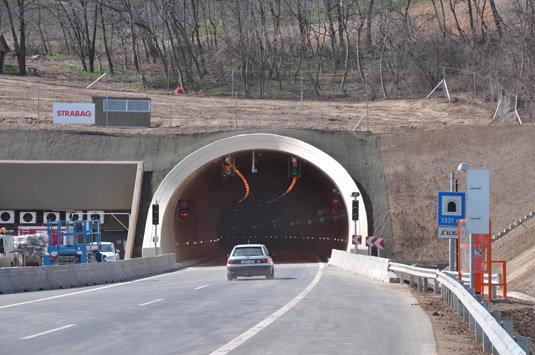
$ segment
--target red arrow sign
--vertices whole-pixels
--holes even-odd
[[[366,238],[366,245],[372,247],[379,249],[384,249],[385,243],[383,238],[372,236],[370,236]]]
[[[353,244],[361,244],[362,238],[362,236],[360,235],[353,235],[353,236],[352,240]]]

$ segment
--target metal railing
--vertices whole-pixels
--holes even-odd
[[[429,280],[432,280],[432,288],[435,293],[441,293],[443,299],[449,302],[450,306],[454,309],[456,313],[463,317],[476,334],[476,339],[482,342],[484,352],[491,352],[496,351],[500,354],[526,354],[529,350],[529,342],[524,338],[518,340],[523,346],[522,348],[513,338],[509,332],[504,329],[489,311],[491,304],[487,301],[479,302],[474,296],[473,291],[470,290],[468,286],[462,284],[456,277],[452,277],[439,270],[429,269],[391,262],[389,265],[389,270],[397,274],[400,278],[401,284],[408,280],[411,286],[416,285],[420,290],[427,291],[430,289]]]

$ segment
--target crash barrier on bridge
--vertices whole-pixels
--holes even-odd
[[[124,260],[114,262],[93,263],[87,264],[55,265],[49,266],[0,268],[0,294],[18,292],[22,292],[79,287],[131,280],[177,270],[178,266],[174,254],[167,254],[159,256]]]
[[[441,293],[442,298],[448,302],[455,312],[464,319],[475,333],[476,340],[482,344],[483,351],[502,354],[529,354],[529,338],[517,337],[513,340],[512,329],[512,322],[508,321],[501,322],[500,312],[490,312],[490,303],[485,300],[481,302],[481,295],[475,295],[468,285],[464,285],[462,281],[450,276],[443,272],[436,270],[417,267],[391,262],[388,268],[398,275],[401,283],[408,281],[411,287],[416,287],[420,290],[425,291],[432,290],[436,293]]]
[[[383,282],[390,282],[389,263],[389,259],[364,255],[350,253],[345,251],[333,249],[329,261],[329,265],[335,266],[344,270],[363,276]]]

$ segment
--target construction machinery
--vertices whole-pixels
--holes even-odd
[[[48,243],[46,252],[43,258],[43,262],[45,266],[52,265],[74,264],[101,261],[100,253],[101,241],[101,222],[98,220],[89,220],[87,221],[79,220],[77,221],[47,221],[47,229]]]

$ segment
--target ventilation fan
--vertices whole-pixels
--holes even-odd
[[[86,215],[88,220],[99,220],[101,224],[105,224],[104,223],[105,216],[104,211],[87,211]]]
[[[37,213],[35,212],[26,211],[22,211],[20,212],[19,213],[19,223],[22,224],[36,224],[37,220]]]
[[[81,221],[84,219],[84,215],[83,211],[67,211],[65,217],[66,221]]]
[[[15,220],[15,211],[11,210],[0,210],[0,224],[14,224]]]

